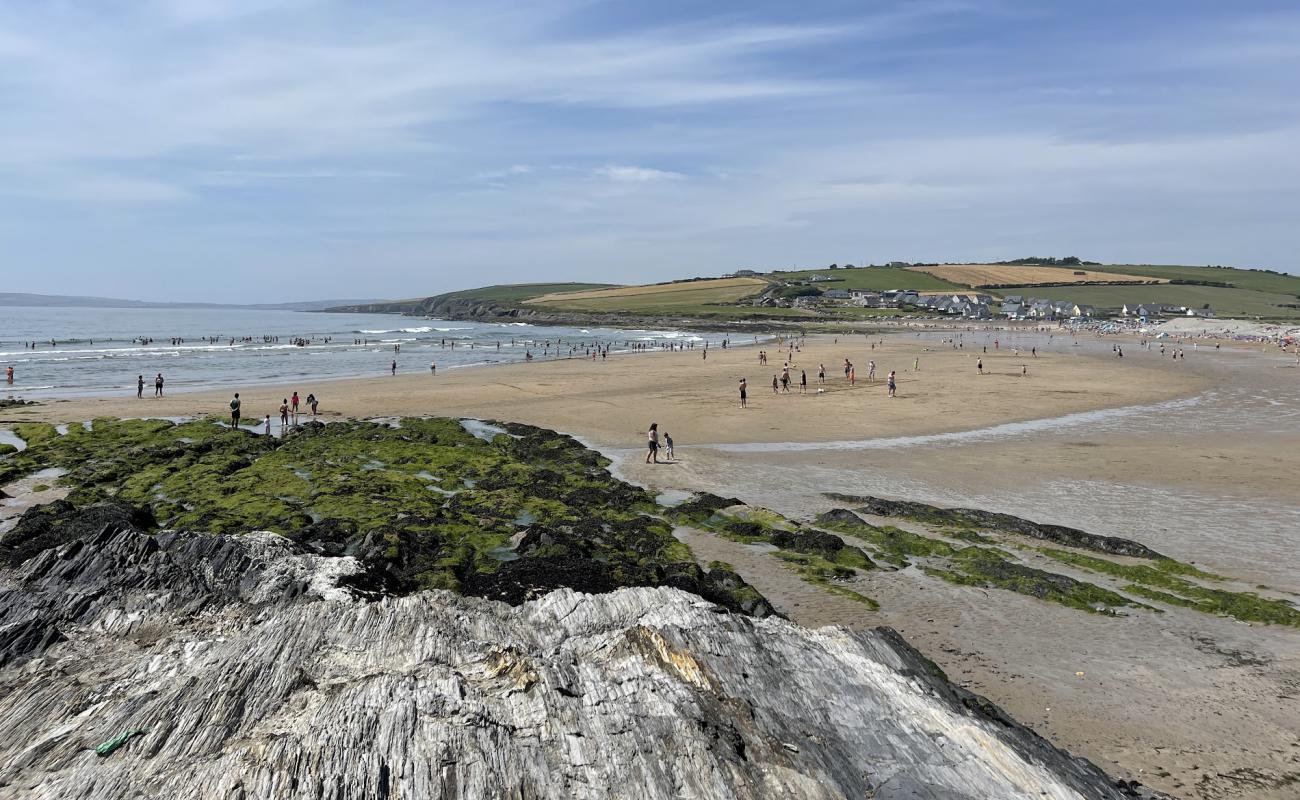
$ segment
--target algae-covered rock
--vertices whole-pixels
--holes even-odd
[[[569,436],[517,423],[466,423],[453,419],[408,418],[389,422],[310,423],[279,440],[205,420],[178,424],[163,420],[97,420],[92,427],[71,426],[65,435],[42,423],[24,426],[29,448],[5,457],[4,466],[19,476],[54,466],[66,471],[60,482],[73,488],[66,503],[31,511],[1,546],[0,555],[15,563],[79,533],[97,533],[110,521],[111,509],[137,529],[182,529],[235,534],[268,530],[292,540],[304,554],[356,558],[363,568],[349,579],[353,588],[379,596],[441,588],[518,603],[564,586],[597,593],[625,586],[671,585],[698,593],[732,610],[766,615],[772,610],[752,588],[733,580],[715,581],[698,568],[689,549],[672,536],[672,526],[655,515],[660,509],[645,491],[611,476],[606,459]]]

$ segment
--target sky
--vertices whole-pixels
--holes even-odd
[[[1300,271],[1300,10],[1294,2],[923,0],[904,2],[485,0],[466,3],[304,0],[0,0],[0,290],[224,302],[420,296],[493,283],[570,280],[634,283],[760,269],[909,261],[982,261],[1034,255],[1074,255],[1102,262],[1216,264]]]

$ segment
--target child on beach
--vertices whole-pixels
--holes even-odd
[[[774,374],[772,380],[772,389],[774,394],[779,394],[779,388],[778,379],[776,374]]]
[[[300,402],[299,396],[296,390],[292,393],[291,400],[291,409],[295,417],[297,416]]]
[[[313,393],[309,393],[306,399],[306,401],[310,408],[313,418],[317,415],[318,400]]]
[[[868,378],[869,382],[874,383],[875,378],[876,366],[874,360],[869,361],[868,368]]]
[[[282,400],[282,404],[279,409],[282,431],[286,429],[289,423],[289,408],[288,399],[286,398]]]
[[[235,393],[233,398],[229,405],[231,412],[231,427],[238,430],[241,413],[241,403],[239,393]]]
[[[675,460],[673,439],[666,430],[663,434],[665,449],[667,460],[671,461]]]
[[[270,436],[272,431],[271,430],[271,418],[269,414],[266,413],[264,423],[264,431],[265,435]]]

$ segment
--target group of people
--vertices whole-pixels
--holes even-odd
[[[279,408],[280,423],[282,433],[288,429],[292,423],[295,428],[298,424],[301,401],[296,389],[290,398],[284,398]],[[232,428],[238,429],[242,415],[242,401],[239,393],[235,393],[229,404],[231,420],[230,424]],[[305,397],[305,402],[308,407],[313,418],[317,416],[319,400],[312,392]],[[272,432],[272,422],[270,414],[265,414],[264,419],[264,433],[269,436]]]
[[[154,377],[153,381],[155,390],[154,397],[162,397],[165,380],[161,372]],[[137,398],[142,400],[145,387],[145,380],[142,374],[137,377]]]
[[[779,374],[773,374],[771,386],[774,394],[791,393],[790,387],[793,382],[790,362],[786,362]],[[846,357],[844,364],[845,379],[851,387],[856,385],[856,366]],[[887,375],[887,397],[897,397],[897,382],[896,371],[892,370]],[[740,408],[747,408],[748,388],[747,379],[742,377],[739,381]],[[806,370],[800,369],[798,381],[799,394],[807,394],[808,380]],[[819,364],[817,375],[818,383],[824,385],[826,381],[826,369],[824,364]],[[868,381],[874,383],[876,374],[876,363],[871,359],[868,368]],[[760,354],[761,363],[766,363],[766,354]],[[982,360],[978,365],[982,373]]]

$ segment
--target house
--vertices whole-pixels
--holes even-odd
[[[987,303],[974,303],[967,305],[963,312],[963,316],[967,318],[980,319],[989,319],[992,315],[989,307]]]
[[[1005,299],[1001,307],[1003,316],[1004,315],[1011,319],[1016,319],[1022,317],[1024,313],[1023,306],[1018,302],[1007,302]]]
[[[1161,304],[1143,304],[1138,306],[1136,310],[1136,316],[1143,318],[1149,318],[1158,317],[1163,311],[1165,307]]]
[[[847,300],[851,297],[848,291],[841,289],[829,289],[822,294],[824,298],[835,300]]]
[[[730,277],[757,277],[760,273],[751,269],[740,269],[731,274]]]
[[[1212,318],[1215,317],[1215,312],[1210,308],[1206,307],[1201,309],[1187,308],[1185,312],[1187,316],[1192,317]]]
[[[821,274],[815,274],[809,277],[809,282],[827,282],[835,280],[833,277]]]
[[[893,268],[903,268],[911,266],[910,262],[894,261],[888,263],[888,267]]]
[[[881,302],[881,297],[880,293],[857,290],[850,292],[850,296],[862,307],[879,307]]]
[[[1134,303],[1126,303],[1121,308],[1121,314],[1124,316],[1140,316],[1139,310],[1142,304]]]
[[[1097,311],[1094,306],[1085,304],[1077,304],[1073,306],[1072,315],[1078,318],[1089,318],[1097,316]]]
[[[1008,295],[1003,297],[1003,304],[1012,303],[1018,305],[1022,305],[1024,302],[1023,297],[1019,295]]]

